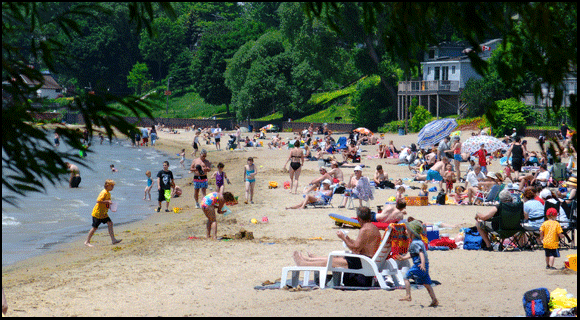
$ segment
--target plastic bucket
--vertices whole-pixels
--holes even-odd
[[[109,208],[112,212],[116,212],[117,210],[118,204],[115,202],[111,202],[110,206],[109,204]]]
[[[569,268],[575,271],[577,271],[577,254],[570,254],[572,255],[567,255],[569,266]]]

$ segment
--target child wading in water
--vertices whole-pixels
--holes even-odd
[[[116,244],[122,241],[115,238],[113,228],[113,223],[108,215],[108,210],[111,203],[112,203],[110,191],[112,191],[115,185],[114,181],[109,179],[105,181],[104,190],[102,190],[98,196],[97,200],[92,212],[92,221],[93,219],[92,227],[84,244],[89,247],[93,247],[93,245],[89,242],[101,223],[108,225],[109,234],[111,238],[112,244]]]
[[[226,174],[223,170],[224,168],[224,164],[220,162],[219,164],[218,162],[217,168],[218,170],[214,172],[211,178],[215,178],[216,182],[216,188],[219,194],[224,194],[224,189],[225,189],[224,185],[225,183],[223,182],[227,181],[228,184],[231,184]]]
[[[255,177],[257,173],[257,169],[253,162],[253,158],[249,157],[247,160],[247,165],[244,166],[245,188],[245,199],[246,197],[245,203],[247,204],[249,200],[253,204],[254,189],[255,183]]]
[[[434,307],[438,305],[438,301],[431,286],[432,282],[428,272],[429,270],[429,262],[426,247],[420,236],[423,231],[422,223],[417,219],[407,223],[407,234],[412,240],[409,246],[408,251],[405,255],[396,257],[397,260],[404,260],[412,258],[413,262],[413,266],[409,270],[404,277],[406,292],[406,296],[398,301],[411,301],[411,291],[409,278],[413,277],[416,284],[422,284],[427,290],[432,300],[432,301],[429,307]]]
[[[180,158],[181,156],[180,162],[179,162],[182,168],[185,169],[184,163],[185,161],[185,149],[181,149],[183,150],[179,153]]]
[[[145,189],[144,190],[144,196],[143,200],[147,200],[146,199],[148,195],[149,200],[151,200],[151,193],[150,193],[152,186],[153,180],[152,182],[151,175],[151,171],[147,170],[145,174],[146,174],[147,178],[147,185]]]

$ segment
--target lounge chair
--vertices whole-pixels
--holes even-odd
[[[342,150],[347,148],[347,138],[343,136],[339,138],[335,146],[335,149],[338,150]]]
[[[327,273],[332,272],[333,285],[338,286],[343,285],[343,273],[353,273],[373,277],[373,284],[378,283],[382,290],[391,288],[384,277],[390,277],[394,286],[404,286],[404,275],[410,267],[410,260],[399,261],[394,259],[397,255],[401,255],[407,252],[410,241],[406,234],[406,225],[392,223],[385,233],[380,246],[373,258],[341,251],[330,252],[327,264]],[[362,269],[352,269],[332,267],[332,258],[340,256],[345,257],[358,257],[361,259]]]
[[[503,185],[495,185],[491,187],[489,191],[483,193],[483,197],[477,199],[481,200],[483,205],[495,205],[499,203],[499,193],[505,188],[505,184],[501,184]]]
[[[317,208],[321,208],[329,206],[333,208],[332,201],[334,195],[334,190],[337,188],[332,188],[331,186],[331,188],[333,191],[333,192],[329,198],[326,198],[320,201],[314,202],[315,203],[310,203],[306,205],[307,207],[309,206]]]

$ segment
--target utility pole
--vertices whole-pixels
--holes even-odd
[[[168,109],[169,101],[168,103],[170,93],[169,88],[170,79],[172,79],[172,77],[168,77],[167,82],[167,88],[166,93],[165,93],[167,97],[166,102],[166,114],[168,114]]]

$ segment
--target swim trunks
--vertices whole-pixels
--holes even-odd
[[[430,169],[427,171],[427,175],[426,179],[427,181],[431,180],[442,181],[443,179],[439,171],[434,170]]]
[[[463,160],[461,154],[454,154],[454,160],[458,161],[462,161]]]
[[[208,185],[208,182],[207,175],[202,175],[204,176],[194,176],[193,179],[194,189],[207,189]]]
[[[76,176],[72,178],[70,185],[71,188],[77,188],[79,185],[81,181],[81,177],[80,176]]]

